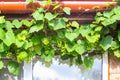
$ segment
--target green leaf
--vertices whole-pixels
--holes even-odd
[[[48,46],[44,48],[41,50],[41,58],[44,58],[46,60],[44,61],[50,62],[51,61],[53,57],[55,52],[54,53],[54,49]]]
[[[109,18],[114,14],[112,11],[104,11],[103,14],[104,17]]]
[[[58,37],[61,38],[65,38],[65,36],[63,32],[57,32]]]
[[[77,33],[73,32],[67,32],[66,31],[65,36],[68,40],[72,41],[78,37],[79,35]]]
[[[15,18],[12,22],[12,23],[16,28],[20,28],[22,25],[23,24],[16,19]]]
[[[29,4],[33,2],[33,0],[26,0],[26,3]]]
[[[89,36],[86,36],[86,38],[90,43],[94,43],[98,41],[100,38],[100,34],[97,33],[91,36],[87,35]]]
[[[21,32],[17,34],[17,39],[20,41],[25,41],[28,35],[28,31],[26,30],[22,30]]]
[[[118,31],[118,39],[120,42],[120,31]]]
[[[4,52],[4,51],[8,50],[8,48],[4,43],[0,43],[0,52]]]
[[[97,17],[96,15],[95,19],[95,23],[100,24],[100,22],[104,21],[106,18],[104,17]]]
[[[1,70],[4,66],[4,64],[1,60],[0,62],[0,68]]]
[[[111,18],[108,19],[107,17],[105,20],[101,22],[104,26],[108,26],[116,22],[116,20]]]
[[[44,12],[44,8],[40,7],[39,9],[38,7],[38,11],[39,13],[43,13]]]
[[[63,10],[66,14],[70,15],[71,9],[69,7],[65,7]]]
[[[120,7],[118,6],[117,6],[112,10],[116,15],[120,15],[120,13],[119,10],[120,12]],[[120,0],[118,0],[118,1],[119,1]]]
[[[92,68],[92,67],[94,63],[94,59],[89,57],[84,57],[84,65],[86,69],[88,69]]]
[[[71,25],[72,27],[79,28],[79,23],[75,21],[73,21]]]
[[[43,29],[44,25],[42,22],[40,23],[35,25],[30,28],[29,33],[37,32]]]
[[[80,27],[80,32],[83,37],[88,35],[91,31],[90,25],[86,24],[82,25]]]
[[[0,24],[5,23],[5,20],[4,16],[0,16]]]
[[[76,63],[79,64],[83,64],[82,57],[81,56],[77,56]]]
[[[29,21],[25,19],[26,20],[23,20],[21,21],[23,25],[25,25],[27,27],[31,27],[33,24],[33,20],[31,21]]]
[[[118,29],[117,28],[117,22],[116,22],[112,24],[111,23],[110,28],[112,28],[114,30]]]
[[[114,56],[118,57],[119,59],[120,57],[120,50],[115,50],[114,52]]]
[[[24,45],[24,41],[19,41],[17,38],[15,44],[18,48],[20,48]]]
[[[85,41],[79,40],[77,41],[78,45],[77,43],[75,51],[79,54],[82,55],[85,51],[86,53],[86,46]]]
[[[101,26],[97,26],[95,29],[95,31],[101,31],[103,27]]]
[[[52,26],[54,30],[58,30],[66,27],[66,24],[63,18],[59,18],[58,20],[53,20],[51,23]]]
[[[34,35],[31,39],[31,40],[33,43],[33,45],[37,45],[41,43],[41,36],[38,34],[34,34]]]
[[[5,32],[1,27],[0,29],[0,38],[2,41],[5,37]]]
[[[41,1],[41,6],[43,6],[43,7],[49,4],[52,4],[52,1],[51,0],[47,0],[45,1]]]
[[[55,15],[49,12],[48,11],[45,15],[45,18],[49,21],[55,18],[57,16],[53,16]]]
[[[42,41],[44,45],[48,45],[49,43],[49,39],[47,38],[42,38]]]
[[[58,9],[59,7],[60,9],[61,4],[56,4],[53,9],[54,10]]]
[[[10,73],[11,73],[15,75],[19,75],[20,71],[20,67],[18,63],[14,61],[9,61],[7,65],[7,67]]]
[[[35,20],[43,20],[44,18],[44,17],[43,13],[39,13],[39,11],[35,11],[32,15]]]
[[[13,24],[9,21],[6,21],[6,25],[5,28],[9,31],[10,29],[11,31],[13,27],[14,28]]]
[[[32,42],[27,42],[29,41],[25,40],[23,46],[23,48],[26,50],[34,45],[33,44]]]
[[[109,48],[110,48],[112,44],[113,38],[112,36],[108,36],[104,37],[100,43],[100,45],[105,51]]]
[[[74,51],[76,47],[75,44],[76,43],[72,43],[70,42],[65,44],[65,48],[66,48],[68,52],[70,52]]]
[[[15,43],[16,39],[15,41],[15,36],[13,32],[14,31],[7,31],[5,35],[5,39],[2,41],[8,46],[9,46],[13,43]]]
[[[17,61],[20,62],[26,60],[28,56],[27,52],[23,51],[21,52],[16,53],[18,54],[17,57]]]
[[[100,17],[104,15],[100,12],[97,12],[96,16]]]
[[[118,49],[119,47],[119,42],[115,41],[113,41],[111,47],[112,50]]]

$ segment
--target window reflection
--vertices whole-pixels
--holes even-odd
[[[37,61],[34,63],[33,70],[33,80],[100,80],[102,79],[101,75],[102,77],[102,59],[95,58],[94,67],[93,65],[92,69],[88,70],[84,69],[83,65],[77,66],[78,65],[74,65],[70,66],[69,60],[67,63],[63,63],[66,61],[60,61],[62,60],[53,58],[53,61],[49,67],[45,66],[45,64],[41,64],[43,63],[41,61]]]

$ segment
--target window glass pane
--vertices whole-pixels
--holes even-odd
[[[59,59],[53,58],[53,61],[49,67],[45,66],[48,64],[44,65],[46,64],[42,64],[42,62],[37,60],[36,61],[35,63],[34,61],[33,70],[33,80],[102,80],[102,59],[98,57],[96,57],[95,60],[94,64],[92,68],[93,69],[88,70],[84,69],[83,65],[80,65],[80,66],[73,64],[75,65],[70,66],[70,65],[69,61],[63,61]]]

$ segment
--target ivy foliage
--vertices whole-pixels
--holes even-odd
[[[120,30],[117,26],[117,21],[120,20],[120,7],[118,7],[118,6],[113,9],[109,11],[104,11],[102,14],[101,12],[97,12],[95,19],[92,23],[88,24],[80,24],[76,21],[72,21],[70,22],[67,18],[62,16],[61,14],[63,13],[70,15],[70,10],[72,9],[65,7],[62,11],[62,13],[61,12],[57,12],[57,10],[54,10],[54,12],[50,12],[41,8],[39,8],[32,13],[32,15],[33,19],[30,21],[25,19],[20,21],[16,19],[12,21],[5,20],[4,16],[0,16],[0,58],[6,57],[12,59],[8,62],[7,67],[10,73],[17,75],[20,73],[20,69],[19,64],[23,62],[24,61],[30,61],[32,57],[37,55],[41,58],[48,62],[50,62],[55,55],[59,55],[63,60],[68,59],[73,60],[71,59],[75,59],[77,65],[82,64],[84,65],[86,69],[90,69],[94,63],[94,59],[88,55],[95,54],[101,54],[107,51],[115,56],[120,57]],[[2,69],[4,65],[3,61],[1,59],[0,64],[0,69]],[[54,9],[59,6],[57,5],[52,9]]]

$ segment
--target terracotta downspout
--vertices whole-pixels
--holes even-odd
[[[35,2],[29,5],[25,2],[0,2],[0,8],[1,12],[6,13],[6,14],[9,13],[19,13],[17,14],[21,13],[19,14],[26,13],[30,13],[34,10],[39,7],[41,7],[41,1],[36,1],[38,2]],[[58,2],[55,3],[59,3],[61,6],[62,7],[67,7],[71,8],[71,11],[74,12],[83,11],[84,10],[85,11],[89,11],[93,10],[97,8],[100,10],[102,10],[107,6],[105,5],[109,2],[101,2],[97,1],[99,2],[87,1],[62,1]],[[112,6],[114,6],[118,3],[116,2],[110,2],[108,3]],[[51,5],[47,5],[43,8],[49,8],[50,6]]]

